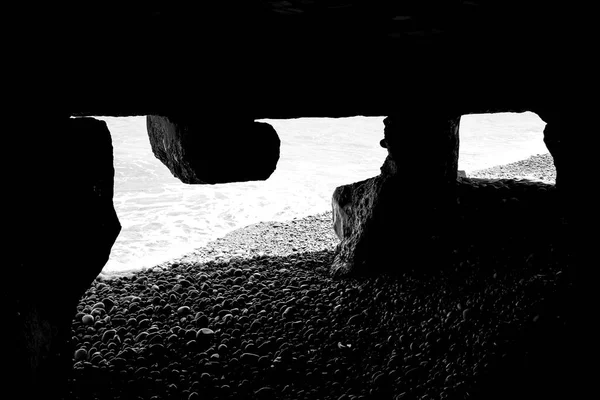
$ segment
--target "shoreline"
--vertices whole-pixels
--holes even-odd
[[[525,179],[554,184],[556,180],[556,171],[552,157],[549,153],[533,155],[525,159],[510,163],[491,167],[466,173],[467,177],[475,178],[498,179]]]
[[[525,159],[511,163],[473,171],[466,171],[466,177],[471,178],[498,179],[524,179],[552,184],[555,184],[556,172],[552,157],[549,153],[533,155]],[[99,279],[109,280],[121,277],[135,275],[137,272],[154,268],[160,268],[177,263],[184,262],[191,257],[198,256],[206,257],[210,252],[207,253],[207,249],[218,247],[224,237],[237,236],[244,236],[244,230],[252,230],[255,226],[260,228],[261,232],[268,232],[271,227],[296,221],[305,218],[318,217],[326,214],[331,215],[331,210],[325,210],[311,216],[297,218],[287,221],[262,221],[257,223],[244,226],[233,230],[220,237],[210,241],[206,244],[191,251],[152,266],[141,268],[135,268],[124,270],[114,270],[99,273]],[[331,227],[331,235],[323,234],[337,241],[337,239]],[[336,243],[330,243],[334,248]]]
[[[125,277],[130,278],[140,272],[154,269],[163,270],[179,264],[203,262],[226,262],[232,259],[241,258],[269,256],[277,256],[281,257],[311,249],[310,251],[333,250],[337,244],[338,240],[331,226],[332,216],[329,210],[324,212],[304,217],[295,218],[288,221],[264,221],[252,224],[233,230],[222,236],[213,240],[191,252],[189,252],[165,262],[146,268],[100,273],[97,280],[108,281]],[[287,235],[288,240],[282,240],[277,237],[280,230]],[[316,246],[312,244],[315,240],[321,244]],[[266,247],[266,251],[262,250]]]

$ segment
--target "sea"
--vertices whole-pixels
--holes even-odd
[[[259,120],[271,124],[277,131],[281,140],[280,157],[276,170],[267,181],[263,181],[207,185],[189,185],[181,182],[153,155],[146,129],[146,117],[95,117],[106,122],[112,135],[115,169],[114,205],[122,227],[102,275],[117,275],[161,264],[190,252],[235,229],[262,221],[285,221],[331,210],[331,196],[335,187],[369,178],[377,175],[387,153],[378,143],[383,137],[383,117],[269,119]],[[466,115],[461,118],[459,169],[468,172],[525,159],[532,155],[548,153],[543,141],[544,122],[533,112]],[[405,173],[419,174],[418,165],[412,170]],[[214,149],[223,152],[223,157],[227,157],[226,149]]]

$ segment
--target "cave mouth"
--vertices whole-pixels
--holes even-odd
[[[114,204],[122,225],[122,230],[112,250],[110,258],[102,273],[106,277],[167,263],[235,229],[262,221],[283,221],[329,211],[332,191],[338,186],[377,175],[387,151],[378,145],[383,129],[382,117],[358,117],[326,118],[271,119],[259,120],[273,125],[281,137],[281,157],[277,170],[267,181],[246,182],[211,185],[187,185],[182,183],[153,155],[149,145],[144,117],[96,117],[107,123],[113,139],[115,170],[115,187]],[[521,172],[504,166],[473,175],[473,172],[526,159],[533,154],[546,152],[541,137],[544,123],[532,112],[520,113],[470,114],[461,117],[460,127],[459,168],[470,176],[491,177],[512,177]]]

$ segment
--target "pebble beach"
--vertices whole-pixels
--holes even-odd
[[[81,299],[72,323],[73,371],[69,383],[69,399],[398,399],[538,398],[565,389],[561,366],[572,357],[564,344],[570,333],[570,283],[563,265],[551,246],[516,246],[508,250],[470,243],[456,244],[450,267],[417,274],[406,272],[392,276],[334,279],[328,274],[338,240],[333,231],[331,212],[283,222],[260,222],[232,232],[180,258],[124,276],[99,277]],[[528,197],[551,196],[555,172],[550,155],[539,155],[511,164],[473,172],[463,181],[466,205],[473,188],[483,188],[493,204],[526,204]],[[506,195],[515,185],[523,190]]]

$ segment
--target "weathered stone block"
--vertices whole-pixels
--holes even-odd
[[[194,117],[168,116],[149,115],[147,119],[147,128],[154,155],[166,165],[175,177],[188,184],[211,184],[260,180],[266,180],[275,170],[279,157],[280,140],[275,130],[269,124],[250,121],[225,121],[217,123]]]
[[[393,205],[397,197],[390,193],[393,189],[393,175],[383,173],[376,177],[351,184],[338,187],[334,190],[332,201],[334,231],[341,241],[337,249],[336,255],[332,269],[333,275],[344,275],[355,271],[369,262],[373,262],[383,250],[383,244],[382,239],[391,226],[384,222],[388,221],[392,223],[394,210]],[[387,163],[394,163],[388,158]]]

